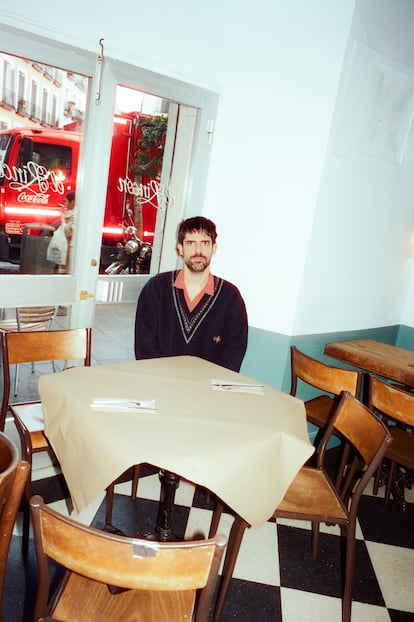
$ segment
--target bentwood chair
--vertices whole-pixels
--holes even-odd
[[[391,436],[385,425],[364,405],[348,393],[344,392],[329,422],[317,452],[317,463],[315,468],[306,466],[302,467],[288,489],[283,499],[273,514],[273,518],[285,518],[311,522],[312,532],[311,545],[312,556],[315,560],[318,553],[319,523],[325,523],[341,526],[342,534],[346,536],[346,550],[342,612],[342,622],[350,622],[355,562],[355,536],[357,515],[360,499],[367,484],[380,464],[391,442]],[[240,517],[236,515],[231,529],[213,621],[219,622],[222,613],[227,592],[245,529],[250,526]],[[349,455],[350,461],[345,465],[340,490],[336,488],[323,467],[327,445],[333,433],[339,434],[346,438],[352,450]],[[216,516],[209,534],[210,538],[218,522]],[[218,504],[216,514],[222,511],[224,505]]]
[[[4,433],[0,433],[0,622],[2,619],[2,608],[4,585],[8,554],[16,518],[18,512],[28,476],[29,470],[29,463],[20,460],[18,449],[7,437]]]
[[[9,332],[29,332],[45,330],[51,330],[57,311],[57,306],[36,306],[34,307],[20,307],[16,308],[15,318],[4,318],[0,320],[0,331]],[[20,365],[16,364],[14,391],[15,397],[18,392],[19,366]],[[32,369],[34,372],[34,363],[32,363]]]
[[[11,412],[20,437],[23,457],[29,463],[30,469],[28,481],[26,485],[23,521],[23,551],[27,552],[30,517],[29,504],[31,492],[31,479],[32,457],[34,453],[52,451],[44,433],[42,406],[40,402],[10,403],[11,365],[32,362],[56,361],[68,362],[82,361],[82,365],[91,366],[91,328],[61,330],[40,331],[25,333],[19,332],[1,333],[1,346],[3,365],[3,397],[0,415],[0,430],[4,430],[7,413]]]
[[[319,428],[315,446],[323,434],[331,417],[342,391],[346,391],[355,397],[360,397],[364,372],[355,370],[346,369],[326,364],[311,357],[298,350],[296,346],[291,346],[291,384],[290,395],[297,396],[298,380],[302,381],[305,385],[309,385],[324,393],[304,402],[308,421]]]
[[[385,460],[389,462],[389,472],[386,480],[385,497],[385,502],[388,503],[395,481],[396,464],[407,470],[414,470],[414,394],[383,381],[373,375],[369,375],[368,396],[368,406],[387,424],[392,438],[392,442],[385,455]],[[378,493],[381,470],[381,466],[376,473],[373,490],[374,494]],[[402,486],[402,493],[397,500],[404,508],[405,502]],[[404,486],[404,476],[401,482]]]
[[[207,622],[221,560],[226,544],[226,536],[219,535],[213,539],[181,542],[158,542],[110,534],[76,522],[45,505],[41,497],[36,496],[31,499],[31,505],[38,573],[38,581],[34,616],[33,620],[69,622],[112,622],[116,620],[124,622]],[[53,560],[67,569],[63,580],[49,603],[48,598],[50,586],[49,560]]]

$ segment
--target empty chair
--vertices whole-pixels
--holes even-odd
[[[65,622],[112,622],[116,620],[124,622],[176,622],[180,621],[207,622],[221,559],[226,543],[226,538],[221,536],[208,540],[163,543],[111,534],[76,522],[46,506],[40,496],[31,498],[31,504],[38,572],[38,581],[34,619]],[[48,599],[50,585],[49,560],[53,560],[68,570],[49,606]]]
[[[51,326],[56,314],[57,307],[53,306],[37,306],[33,307],[18,307],[15,311],[15,318],[11,318],[7,319],[3,317],[0,321],[0,330],[9,332],[43,330],[48,330]]]
[[[343,533],[346,537],[346,552],[342,615],[342,622],[349,622],[351,618],[351,610],[355,560],[355,536],[357,515],[360,499],[369,480],[382,460],[391,442],[391,436],[385,425],[364,405],[348,393],[344,392],[329,422],[317,452],[317,467],[302,467],[288,489],[282,501],[275,510],[273,516],[311,522],[312,528],[311,549],[314,560],[318,555],[319,523],[325,523],[341,525]],[[219,622],[226,596],[244,531],[249,525],[236,515],[230,532],[227,551],[223,568],[221,584],[213,621]],[[345,471],[341,479],[342,487],[338,491],[324,469],[324,460],[328,441],[333,433],[338,433],[346,438],[352,449],[349,457],[353,459],[344,467]],[[349,503],[344,503],[343,498],[350,499]]]
[[[388,502],[393,488],[395,476],[395,466],[399,465],[409,470],[414,470],[414,394],[387,383],[374,376],[369,375],[368,404],[387,424],[392,438],[392,443],[387,449],[385,457],[390,463],[388,476],[386,481],[385,496],[385,502]],[[375,478],[373,494],[378,493],[381,468],[379,468]],[[403,492],[404,487],[402,485],[401,497],[397,499],[404,507],[405,503]]]
[[[16,403],[10,403],[10,366],[14,364],[47,361],[81,361],[85,365],[91,365],[91,328],[85,328],[53,331],[39,331],[27,333],[17,332],[1,333],[1,345],[3,365],[3,397],[0,415],[0,430],[4,430],[7,412],[11,412],[21,439],[22,455],[29,464],[31,472],[33,453],[49,451],[50,447],[44,433],[42,406],[40,402]],[[31,473],[26,486],[26,502],[24,508],[23,549],[27,551],[29,523],[29,509],[28,504],[31,492]]]
[[[7,319],[4,318],[0,320],[0,331],[13,332],[28,332],[44,330],[51,330],[57,311],[57,306],[35,306],[33,307],[20,307],[16,308],[16,313],[15,318]],[[14,395],[17,395],[19,374],[19,365],[16,364],[15,382],[14,389]],[[32,365],[34,370],[34,363]]]
[[[361,391],[363,376],[363,372],[355,370],[350,370],[326,364],[307,355],[298,350],[296,346],[291,346],[291,384],[290,395],[297,396],[298,380],[325,393],[305,402],[307,420],[320,429],[316,440],[320,439],[330,419],[337,401],[342,391],[346,391],[359,399]]]
[[[14,526],[29,472],[29,465],[26,461],[21,461],[17,447],[8,439],[4,433],[0,433],[0,622],[2,618],[2,607],[4,583],[8,554]]]
[[[324,393],[305,401],[306,419],[320,429],[313,444],[317,447],[328,425],[338,403],[342,392],[346,391],[353,396],[359,398],[362,388],[363,372],[355,370],[349,370],[323,363],[303,353],[295,346],[291,346],[291,382],[290,395],[297,396],[299,381]],[[223,504],[217,499],[210,528],[210,534],[214,534],[217,529],[220,516],[224,508]],[[340,486],[340,479],[347,461],[349,448],[345,445],[337,475],[335,485]],[[311,460],[316,459],[316,455]]]

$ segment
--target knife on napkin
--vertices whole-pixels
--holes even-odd
[[[260,395],[264,395],[264,385],[255,383],[246,383],[233,381],[213,379],[211,381],[211,386],[213,390],[225,391],[247,393]]]
[[[140,413],[155,414],[157,411],[155,400],[150,400],[138,401],[130,399],[114,398],[96,398],[91,402],[90,407],[95,411],[100,411],[125,412],[134,413],[132,412]]]

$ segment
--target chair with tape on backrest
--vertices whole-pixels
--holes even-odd
[[[91,363],[91,328],[86,328],[44,331],[38,331],[26,333],[19,332],[1,333],[1,345],[3,365],[3,380],[4,386],[3,397],[0,415],[0,430],[4,430],[6,416],[9,411],[12,415],[21,440],[23,458],[29,463],[31,471],[33,454],[51,450],[44,431],[42,407],[41,402],[10,403],[10,367],[15,364],[47,361],[80,362],[88,367]],[[31,478],[31,472],[26,487],[23,528],[23,550],[27,552],[29,525],[29,510],[28,503],[30,498]]]
[[[2,619],[2,606],[5,576],[8,556],[15,521],[19,510],[22,497],[24,492],[29,471],[29,465],[26,461],[21,461],[17,447],[14,444],[2,431],[0,434],[0,622]]]
[[[207,622],[222,555],[226,544],[226,538],[220,535],[213,539],[181,542],[158,542],[116,535],[81,524],[45,505],[41,497],[36,496],[31,499],[31,505],[38,573],[38,582],[34,616],[34,620],[54,621],[63,620],[81,622],[111,622],[118,620],[125,622],[180,622],[184,620],[196,622]],[[50,586],[49,560],[53,560],[68,570],[48,606],[48,598]]]

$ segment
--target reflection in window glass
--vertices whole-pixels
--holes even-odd
[[[70,263],[73,227],[73,209],[69,210],[67,198],[71,194],[73,208],[82,131],[80,125],[84,118],[87,98],[88,81],[86,77],[25,59],[0,53],[0,67],[4,67],[0,79],[0,91],[2,95],[0,113],[0,273],[10,272],[36,274],[48,273],[55,274],[70,272]],[[54,235],[62,225],[63,235]]]
[[[87,99],[88,81],[86,77],[18,57],[0,53],[0,91],[2,95],[0,109],[0,273],[59,274],[71,272],[73,233],[76,222],[76,181]],[[119,85],[117,89],[101,249],[100,272],[108,274],[126,274],[148,273],[150,269],[158,209],[168,203],[168,190],[161,191],[160,184],[168,119],[168,103],[161,98]]]
[[[117,86],[116,105],[110,161],[101,254],[101,272],[111,275],[149,273],[150,269],[158,208],[162,200],[160,184],[168,119],[166,112],[167,104],[163,99],[129,88]]]

